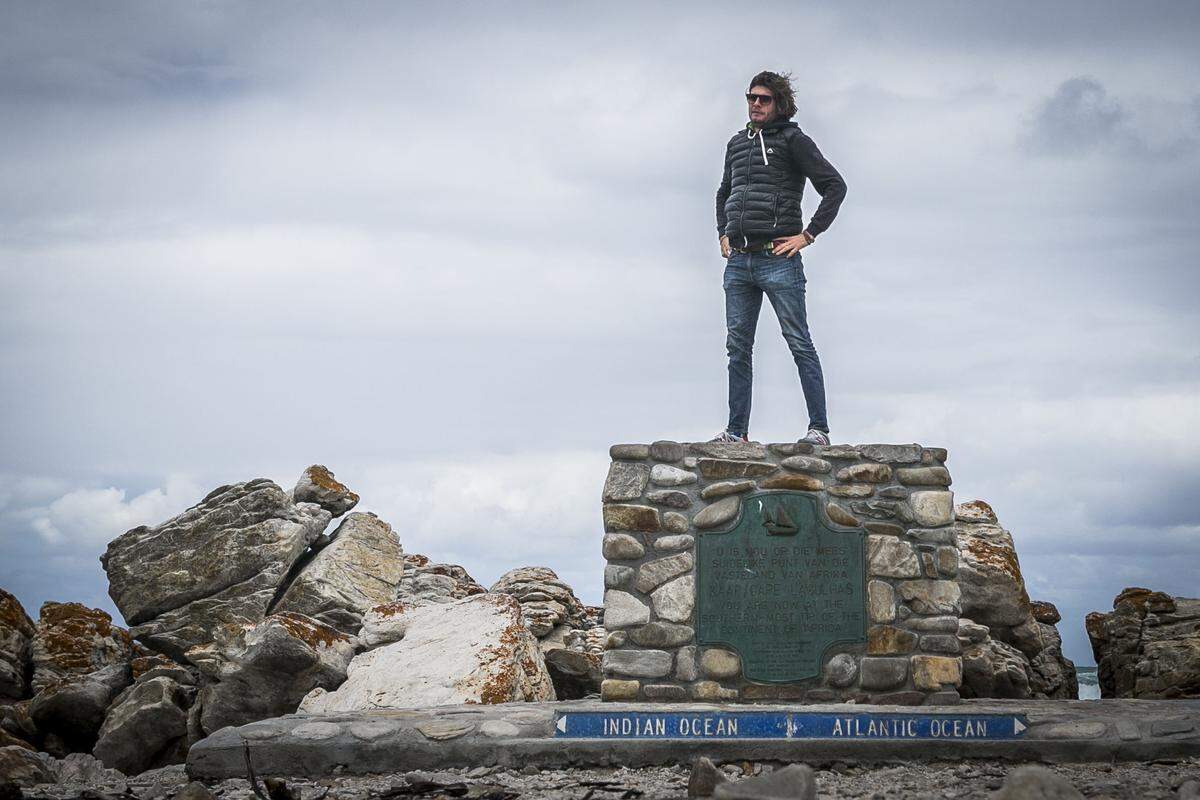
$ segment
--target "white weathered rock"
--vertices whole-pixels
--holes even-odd
[[[318,542],[321,547],[303,567],[272,611],[291,612],[310,617],[348,634],[355,634],[360,629],[362,616],[370,607],[393,601],[405,568],[401,545],[390,525],[372,514],[355,512],[345,517],[326,544]]]
[[[655,464],[650,473],[650,481],[654,484],[660,486],[679,486],[694,483],[699,479],[695,473],[665,464]]]
[[[359,502],[359,496],[335,479],[334,474],[323,465],[312,465],[306,469],[293,489],[292,496],[295,503],[313,503],[328,511],[335,518],[352,509]]]
[[[523,567],[508,571],[491,587],[490,592],[510,594],[515,597],[521,605],[527,627],[538,638],[544,637],[558,626],[564,624],[576,629],[583,625],[583,605],[575,595],[571,587],[559,578],[554,571],[546,567]]]
[[[651,596],[655,612],[660,618],[673,622],[684,623],[690,620],[695,605],[695,575],[689,575],[674,580],[662,586],[653,592]]]
[[[649,621],[651,608],[628,592],[616,590],[607,590],[604,596],[604,628],[611,630],[644,624]]]
[[[341,684],[354,653],[352,639],[339,631],[300,614],[282,613],[268,618],[256,626],[223,632],[218,641],[204,648],[196,648],[188,653],[189,660],[197,664],[208,681],[200,695],[200,723],[206,735],[229,725],[238,725],[294,712],[307,693],[315,688],[332,689]]]
[[[407,608],[397,613],[402,618],[403,639],[356,656],[349,666],[347,681],[334,691],[314,690],[301,702],[300,710],[310,713],[326,713],[377,708],[396,708],[521,701],[546,701],[555,699],[552,683],[532,635],[524,625],[520,605],[511,595],[487,593],[446,604]]]
[[[110,580],[109,593],[132,628],[133,635],[154,649],[180,660],[190,647],[212,643],[216,630],[228,626],[240,627],[260,622],[286,575],[305,550],[322,534],[332,515],[315,504],[293,502],[291,496],[268,479],[258,479],[217,489],[187,511],[155,527],[138,526],[110,542],[101,560]]]
[[[917,491],[910,494],[909,501],[916,523],[921,526],[934,527],[951,523],[954,519],[953,493],[948,491]]]

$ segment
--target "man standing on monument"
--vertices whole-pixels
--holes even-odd
[[[752,388],[752,348],[764,291],[770,300],[796,364],[809,415],[808,433],[801,441],[825,445],[830,444],[822,369],[807,326],[805,303],[805,277],[799,250],[810,245],[833,221],[846,194],[846,183],[806,134],[791,119],[797,111],[790,76],[763,71],[752,79],[747,95],[749,122],[730,139],[726,150],[723,177],[716,196],[716,214],[721,256],[727,259],[723,282],[726,304],[729,393],[729,421],[726,429],[712,440],[718,442],[747,442]],[[822,198],[807,227],[802,224],[801,197],[807,178]]]

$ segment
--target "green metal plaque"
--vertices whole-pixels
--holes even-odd
[[[832,524],[820,511],[815,496],[798,492],[780,491],[744,495],[739,514],[730,530],[701,534],[697,542],[698,644],[725,645],[741,655],[743,676],[750,681],[776,683],[797,681],[819,676],[824,653],[833,644],[866,641],[864,532]]]

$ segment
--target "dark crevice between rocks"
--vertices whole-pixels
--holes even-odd
[[[265,611],[265,617],[273,614],[277,605],[295,580],[307,567],[323,549],[335,541],[345,517],[332,519],[320,536],[297,558],[280,583]]]

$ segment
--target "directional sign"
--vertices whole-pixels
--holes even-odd
[[[659,739],[891,739],[998,740],[1020,738],[1027,729],[1027,720],[1023,715],[1003,714],[854,713],[841,714],[779,711],[746,712],[562,712],[556,719],[555,738]]]

